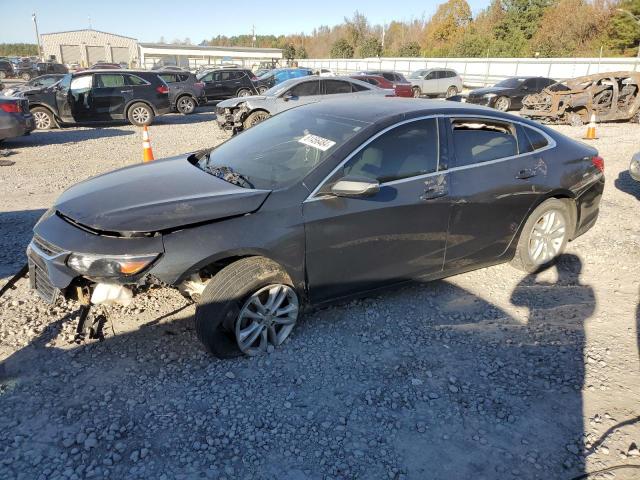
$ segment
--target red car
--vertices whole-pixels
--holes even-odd
[[[380,75],[364,74],[359,74],[351,76],[351,77],[377,86],[386,89],[394,89],[396,96],[401,97],[413,97],[412,86],[409,82],[392,82]]]

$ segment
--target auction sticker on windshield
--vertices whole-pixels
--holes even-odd
[[[337,143],[333,141],[322,137],[320,137],[312,134],[308,134],[298,140],[298,142],[315,148],[322,151],[326,151],[332,147]]]

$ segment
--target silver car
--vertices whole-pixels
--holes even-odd
[[[461,92],[463,88],[463,83],[461,78],[455,70],[443,68],[434,68],[432,69],[424,69],[413,72],[407,78],[412,85],[414,97],[420,97],[424,95],[431,96],[439,96],[443,95],[447,98],[454,96]]]
[[[302,105],[317,102],[325,98],[337,98],[348,95],[369,96],[373,95],[384,96],[395,96],[395,91],[391,89],[382,89],[370,84],[348,77],[320,77],[316,75],[287,80],[273,87],[260,96],[248,96],[235,98],[223,101],[217,104],[216,114],[218,125],[223,129],[236,133],[263,121],[271,116],[286,110]]]

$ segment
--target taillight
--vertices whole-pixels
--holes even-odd
[[[156,91],[161,94],[168,94],[169,92],[169,87],[165,85],[161,85],[156,88]]]
[[[593,156],[591,159],[593,165],[600,171],[604,173],[604,169],[605,167],[603,158],[599,156]]]
[[[204,88],[205,86],[204,82],[197,82],[193,84],[195,85],[193,86],[200,88]]]
[[[0,110],[1,108],[4,112],[11,113],[19,113],[22,111],[20,105],[17,103],[4,103],[0,104]]]

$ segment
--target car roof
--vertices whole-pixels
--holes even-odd
[[[79,76],[83,75],[99,73],[116,74],[120,73],[141,74],[155,74],[157,75],[164,72],[144,70],[122,69],[89,69],[71,73],[72,76]]]

